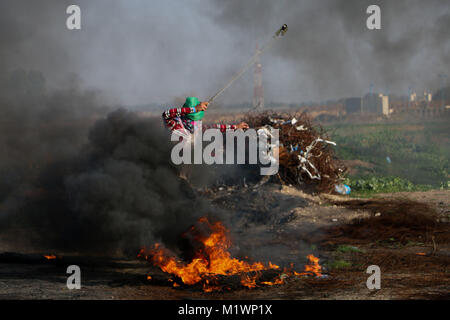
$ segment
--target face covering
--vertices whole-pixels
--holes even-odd
[[[183,106],[184,107],[190,108],[195,107],[200,104],[200,101],[195,97],[188,97],[187,96],[186,101]],[[198,111],[200,112],[191,113],[185,116],[189,119],[194,121],[198,121],[202,119],[204,116],[204,111]]]

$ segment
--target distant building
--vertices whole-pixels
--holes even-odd
[[[428,102],[432,101],[432,93],[425,91],[424,91],[423,95],[418,95],[414,92],[410,94],[409,99],[410,102],[419,102],[424,101]]]
[[[358,97],[353,97],[349,98],[346,98],[344,101],[345,109],[347,114],[357,113],[361,113],[363,111],[361,110],[362,104],[362,99]]]
[[[362,113],[366,113],[381,114],[387,116],[389,115],[389,97],[385,95],[381,94],[367,94],[362,100],[362,108],[361,106]]]
[[[381,111],[383,115],[389,116],[390,112],[389,103],[389,96],[383,95],[380,94],[381,102]]]
[[[388,116],[391,112],[389,106],[389,97],[385,95],[381,94],[368,94],[362,98],[356,97],[348,98],[344,100],[345,109],[347,114],[357,113],[364,114],[380,114]]]

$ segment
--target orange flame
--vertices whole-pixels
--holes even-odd
[[[322,276],[321,270],[322,272],[322,268],[319,264],[319,261],[320,259],[311,254],[307,256],[307,257],[310,263],[310,264],[305,266],[305,272],[302,274],[312,274],[318,277]]]
[[[317,277],[321,277],[322,275],[321,270],[322,272],[322,268],[319,264],[320,259],[311,254],[307,256],[309,263],[310,264],[305,265],[305,272],[300,273],[295,271],[291,271],[291,270],[285,268],[283,272],[285,277],[281,276],[280,276],[273,281],[271,282],[261,282],[261,284],[268,285],[275,285],[284,284],[284,278],[290,276],[294,275],[295,276],[308,276],[312,275]],[[293,265],[291,263],[291,269],[293,269]]]
[[[261,284],[273,286],[271,285],[275,285],[284,284],[284,280],[280,277],[277,278],[273,280],[275,281],[268,282],[270,281],[267,281],[261,282]]]
[[[212,232],[206,239],[199,239],[204,246],[195,255],[192,261],[188,264],[179,261],[174,257],[170,256],[168,252],[157,243],[147,255],[143,248],[137,256],[147,259],[151,256],[150,260],[154,264],[160,267],[163,271],[178,276],[186,285],[193,285],[209,277],[213,280],[216,275],[234,275],[270,269],[277,269],[280,267],[271,263],[267,266],[260,262],[250,263],[233,258],[228,250],[231,244],[227,236],[227,230],[220,221],[212,224],[205,218],[201,218],[199,222],[208,225]],[[256,277],[252,280],[245,274],[242,279],[242,285],[252,288],[256,286]],[[207,279],[205,282],[205,290],[209,290],[210,284]]]
[[[137,257],[148,260],[165,272],[176,276],[181,279],[184,284],[193,285],[203,281],[203,290],[209,292],[222,289],[214,283],[218,275],[241,275],[241,285],[251,289],[258,286],[257,281],[260,276],[260,271],[272,269],[280,269],[279,266],[270,262],[266,266],[261,262],[257,262],[251,263],[233,258],[228,250],[231,245],[231,243],[227,236],[228,231],[220,221],[212,224],[205,218],[200,218],[199,222],[208,226],[211,231],[210,235],[206,237],[197,236],[197,238],[203,246],[195,253],[194,257],[190,263],[185,263],[177,259],[166,249],[159,244],[155,244],[154,248],[150,250],[141,249]],[[312,274],[320,275],[321,268],[318,263],[319,259],[310,254],[308,258],[311,264],[306,266],[305,273],[295,275]],[[272,285],[284,283],[283,279],[278,278],[271,282],[260,282],[264,285]],[[190,231],[195,231],[195,227],[191,227]],[[251,275],[248,273],[256,273]]]
[[[54,255],[44,255],[45,258],[49,260],[54,259],[56,259],[56,256]]]

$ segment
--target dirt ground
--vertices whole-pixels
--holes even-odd
[[[261,258],[266,249],[275,248],[280,245],[287,261],[309,252],[319,257],[325,277],[287,277],[283,285],[261,286],[251,290],[243,287],[207,293],[197,288],[183,287],[174,288],[170,283],[149,283],[147,275],[164,276],[163,272],[144,261],[101,257],[66,256],[61,254],[55,259],[48,260],[41,255],[45,253],[28,252],[23,248],[0,239],[0,299],[244,299],[450,299],[450,191],[437,191],[390,194],[380,194],[371,199],[359,199],[327,195],[318,196],[306,194],[294,188],[267,184],[258,190],[223,188],[207,195],[215,205],[240,214],[236,219],[244,219],[248,225],[243,240],[239,245],[254,253],[256,259]],[[66,267],[72,264],[80,265],[82,274],[81,290],[69,290],[66,286]],[[365,272],[369,265],[378,265],[381,270],[381,290],[369,290],[365,284],[369,275]],[[24,254],[4,254],[8,251],[20,252]]]

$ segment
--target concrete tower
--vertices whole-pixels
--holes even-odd
[[[256,57],[254,73],[254,85],[253,104],[253,108],[256,109],[263,109],[264,107],[264,93],[262,83],[262,67],[260,61],[260,54],[259,56],[260,51],[258,46],[257,44],[256,49],[257,57]]]

